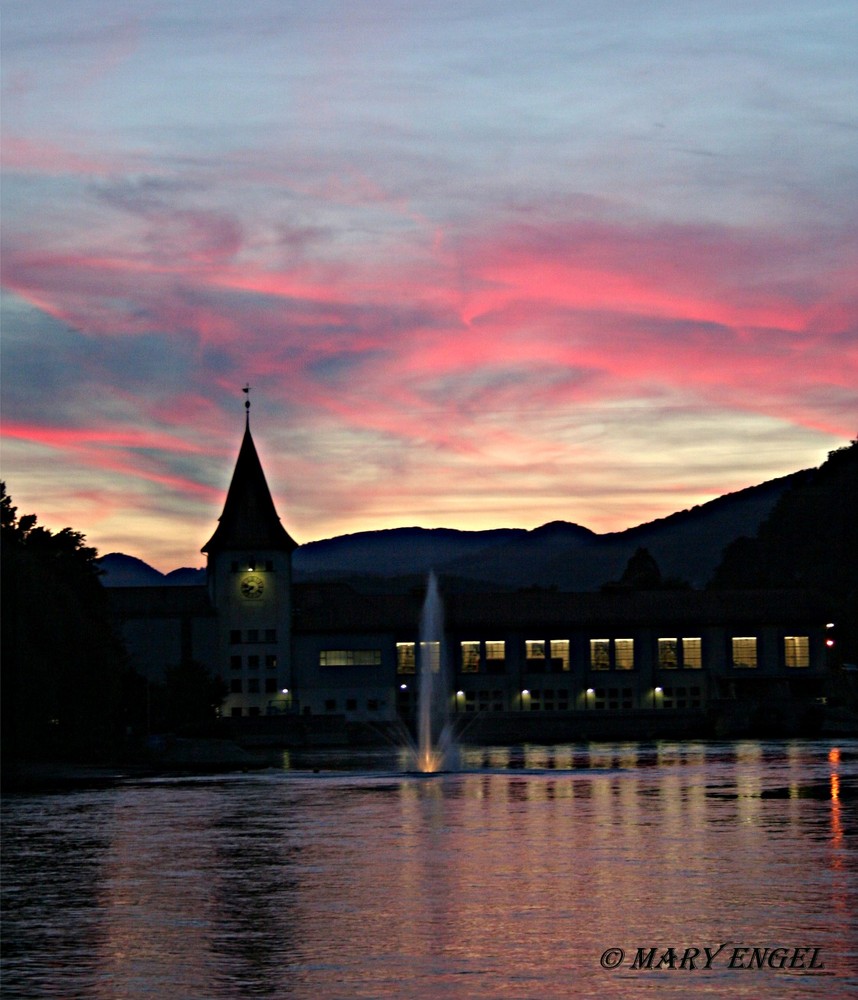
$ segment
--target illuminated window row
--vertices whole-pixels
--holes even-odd
[[[629,637],[605,637],[589,639],[589,668],[593,671],[628,671],[636,668],[635,640]],[[674,636],[657,638],[657,667],[664,670],[701,670],[703,666],[703,639],[699,636]],[[506,668],[506,643],[501,640],[468,640],[460,642],[460,673],[504,673]],[[570,640],[545,640],[527,639],[525,643],[525,668],[528,673],[564,673],[571,669]],[[810,664],[808,636],[786,636],[783,640],[783,664],[789,668],[807,668]],[[737,669],[756,668],[758,664],[757,637],[732,636],[732,666]],[[419,655],[419,643],[401,642],[396,644],[398,674],[412,674],[416,672]],[[432,656],[439,656],[438,643],[432,645]]]
[[[377,666],[381,664],[381,651],[377,649],[338,649],[334,650],[321,650],[319,654],[319,665],[328,667],[335,666]]]
[[[702,641],[700,637],[660,637],[658,641],[658,668],[663,669],[702,669]]]
[[[731,640],[732,666],[737,669],[755,669],[759,666],[758,647],[758,640],[756,636],[734,636]],[[784,636],[783,641],[783,663],[786,668],[808,668],[810,663],[809,636]]]

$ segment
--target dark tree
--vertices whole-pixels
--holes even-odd
[[[96,549],[86,546],[84,535],[67,527],[55,533],[38,525],[36,515],[18,516],[4,485],[0,483],[0,542],[2,546],[2,587],[3,609],[2,650],[2,738],[4,758],[49,757],[98,759],[114,751],[122,735],[124,650],[110,623],[106,599],[95,563]]]
[[[689,589],[689,584],[685,581],[674,578],[667,578],[663,576],[656,560],[646,547],[638,547],[628,561],[620,580],[607,583],[602,587],[602,591],[651,590],[676,589]]]
[[[223,681],[213,676],[205,665],[194,661],[189,661],[167,669],[164,688],[164,726],[169,731],[179,733],[185,732],[191,734],[205,731],[216,722],[218,711],[229,691]]]
[[[840,639],[839,656],[854,663],[858,657],[858,494],[858,439],[849,445],[831,452],[824,464],[798,480],[796,485],[783,495],[754,538],[740,538],[727,547],[710,586],[716,588],[799,588],[815,591],[826,596],[832,609],[832,618],[837,622]]]

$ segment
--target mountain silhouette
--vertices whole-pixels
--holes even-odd
[[[703,587],[714,573],[728,544],[743,536],[754,536],[782,497],[806,470],[729,494],[690,509],[619,532],[599,534],[572,522],[554,521],[531,530],[511,528],[470,531],[442,528],[407,527],[355,533],[300,545],[292,556],[295,582],[340,579],[364,589],[406,590],[431,569],[457,580],[460,587],[484,590],[532,587],[574,591],[596,590],[607,582],[621,579],[630,557],[642,546],[653,556],[664,578],[685,581],[695,587]],[[164,575],[137,558],[112,552],[99,560],[105,586],[161,585],[198,585],[205,582],[205,569],[182,568]]]

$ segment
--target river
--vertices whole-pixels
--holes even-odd
[[[762,998],[858,996],[858,741],[632,743],[463,749],[461,772],[427,776],[408,774],[405,754],[394,750],[292,752],[268,770],[217,775],[127,778],[105,787],[5,796],[3,806],[3,997],[213,1000],[240,998],[460,1000],[637,996]]]

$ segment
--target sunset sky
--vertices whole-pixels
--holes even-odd
[[[858,6],[851,0],[255,0],[2,0],[2,342],[3,476],[16,505],[52,529],[72,525],[103,553],[120,549],[165,570],[195,564],[220,512],[243,430],[243,384],[252,385],[251,426],[283,523],[298,542],[399,525],[530,528],[560,518],[601,531],[622,529],[822,461],[858,433]]]

